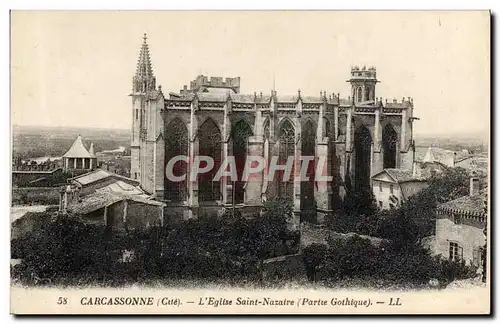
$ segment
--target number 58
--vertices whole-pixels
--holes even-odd
[[[67,303],[67,298],[65,297],[59,297],[57,303],[59,305],[66,305]]]

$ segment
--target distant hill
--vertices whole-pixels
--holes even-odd
[[[474,134],[439,134],[435,135],[427,134],[414,136],[416,147],[423,147],[428,148],[429,146],[433,146],[456,151],[466,149],[474,153],[488,152],[489,135],[478,133]]]
[[[61,156],[68,150],[78,135],[81,135],[88,148],[93,141],[95,151],[112,150],[124,146],[129,152],[131,131],[122,129],[85,128],[77,127],[53,127],[35,126],[13,125],[12,130],[13,148],[13,153],[22,158],[33,158],[43,156]]]

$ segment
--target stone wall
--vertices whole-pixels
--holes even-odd
[[[42,205],[57,205],[59,202],[59,187],[24,187],[20,188],[12,188],[12,204],[15,205],[44,204]]]

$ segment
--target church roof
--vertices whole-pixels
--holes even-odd
[[[68,158],[91,158],[96,156],[92,154],[87,150],[87,149],[83,143],[82,137],[79,134],[77,138],[75,141],[68,151],[63,155],[63,157]]]

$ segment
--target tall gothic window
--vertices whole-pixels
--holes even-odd
[[[301,209],[309,209],[313,208],[314,204],[314,186],[315,164],[315,160],[308,162],[308,167],[306,173],[306,177],[308,177],[310,181],[301,181]],[[315,157],[315,144],[316,130],[315,126],[311,120],[309,120],[302,126],[301,145],[301,156],[310,156]]]
[[[234,185],[234,203],[244,203],[244,192],[245,194],[244,185],[245,185],[244,181],[241,181],[246,161],[248,146],[248,139],[253,133],[251,128],[245,120],[241,120],[233,126],[232,130],[233,150],[233,156],[235,157],[237,176],[237,180]]]
[[[323,135],[324,137],[328,137],[330,141],[333,140],[332,135],[332,133],[330,127],[330,123],[328,119],[329,118],[323,117]]]
[[[280,128],[279,135],[279,164],[286,164],[289,156],[295,156],[295,136],[294,127],[289,120],[285,120],[282,124]],[[289,179],[283,182],[283,171],[276,171],[276,178],[278,186],[278,196],[285,198],[288,200],[293,200],[293,174],[294,170],[292,168],[292,173]]]
[[[362,125],[356,129],[354,142],[355,150],[355,187],[357,191],[365,191],[369,190],[370,182],[371,158],[372,139],[369,130],[363,125]]]
[[[398,139],[397,134],[392,125],[389,122],[384,128],[382,132],[383,156],[383,168],[396,168],[397,147]]]
[[[269,119],[266,119],[264,126],[264,139],[270,139],[270,123]]]
[[[214,160],[214,167],[209,171],[198,176],[199,197],[200,201],[214,201],[220,199],[220,181],[213,181],[215,175],[221,164],[221,134],[219,128],[213,120],[208,118],[199,129],[198,133],[199,139],[199,156],[211,156]],[[200,165],[200,167],[204,167],[204,165]]]
[[[165,140],[165,166],[169,160],[178,155],[188,155],[188,131],[186,126],[180,118],[176,118],[168,124],[165,133],[166,142]],[[187,199],[187,179],[181,182],[173,182],[166,178],[165,181],[166,184],[165,189],[165,199],[179,202]],[[187,173],[187,163],[183,161],[177,161],[173,167],[173,172],[174,176],[181,176]]]
[[[362,95],[362,88],[360,87],[358,87],[357,92],[357,102],[361,102],[363,98]]]

